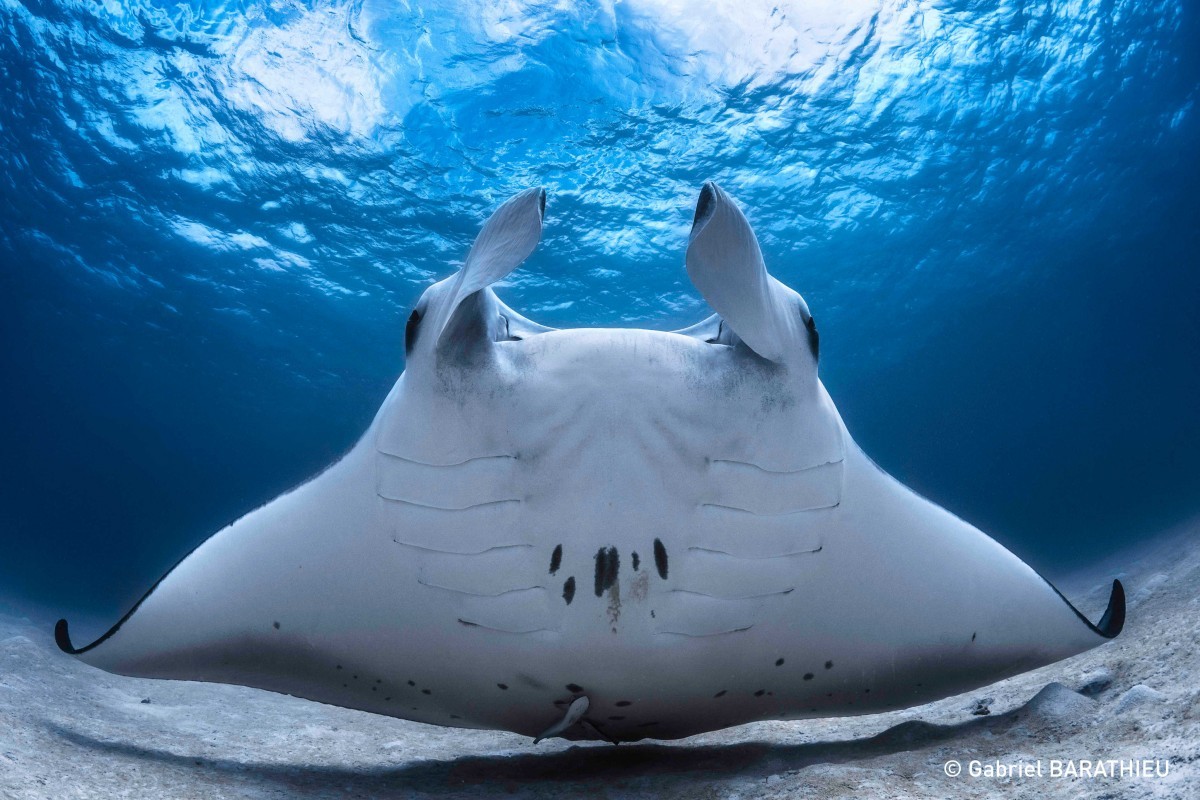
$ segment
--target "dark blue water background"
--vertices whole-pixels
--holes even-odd
[[[1200,160],[1197,153],[1200,34],[1195,6],[1166,0],[1011,3],[901,1],[500,3],[85,1],[0,0],[0,593],[32,603],[113,619],[172,563],[212,531],[312,474],[353,445],[401,369],[405,311],[430,281],[453,272],[490,208],[517,189],[543,183],[550,193],[544,242],[526,267],[498,290],[515,307],[552,326],[682,327],[708,314],[681,268],[692,205],[702,180],[716,178],[749,212],[773,273],[805,295],[822,328],[822,376],[856,438],[887,470],[993,535],[1041,570],[1059,573],[1200,511]]]

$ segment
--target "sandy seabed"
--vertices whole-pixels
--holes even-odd
[[[1114,798],[1200,798],[1200,518],[1058,582],[1060,589],[1094,620],[1104,610],[1112,577],[1122,578],[1129,597],[1127,625],[1118,639],[1079,656],[973,692],[900,712],[853,718],[753,724],[668,743],[574,745],[560,740],[540,743],[512,734],[442,728],[351,711],[241,687],[122,678],[88,667],[57,651],[49,622],[0,615],[0,798],[242,798],[343,797],[692,798]],[[1035,774],[972,776],[998,764]]]

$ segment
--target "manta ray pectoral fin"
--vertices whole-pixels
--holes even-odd
[[[473,244],[461,269],[454,278],[449,294],[439,309],[432,329],[437,347],[455,325],[457,313],[470,296],[506,277],[530,255],[540,240],[546,199],[546,190],[538,187],[523,191],[508,200],[495,211],[485,224]]]
[[[806,329],[807,309],[801,297],[772,277],[767,271],[757,239],[745,216],[728,195],[714,183],[706,182],[698,199],[686,256],[686,269],[692,282],[711,306],[747,346],[760,356],[772,361],[782,361],[791,352],[809,352],[796,346],[810,338]]]
[[[562,719],[552,725],[540,734],[534,738],[534,744],[538,744],[542,740],[560,735],[581,721],[590,706],[589,698],[585,695],[574,699],[568,707]]]

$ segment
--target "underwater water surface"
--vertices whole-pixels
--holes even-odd
[[[682,256],[700,184],[714,178],[747,210],[772,273],[804,295],[822,327],[821,376],[859,443],[890,473],[980,527],[1043,572],[1056,573],[1132,543],[1200,510],[1200,162],[1196,101],[1200,92],[1197,4],[1178,1],[938,2],[900,0],[681,2],[268,2],[0,0],[0,413],[0,595],[112,620],[176,560],[219,527],[315,473],[354,444],[403,366],[403,321],[423,288],[456,270],[481,222],[503,198],[534,184],[549,190],[543,244],[497,292],[512,306],[546,325],[681,328],[710,313],[686,279]]]

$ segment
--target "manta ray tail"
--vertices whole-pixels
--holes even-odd
[[[581,721],[590,706],[590,702],[588,696],[579,696],[568,707],[563,717],[544,731],[534,738],[534,745],[545,739],[560,735]]]

